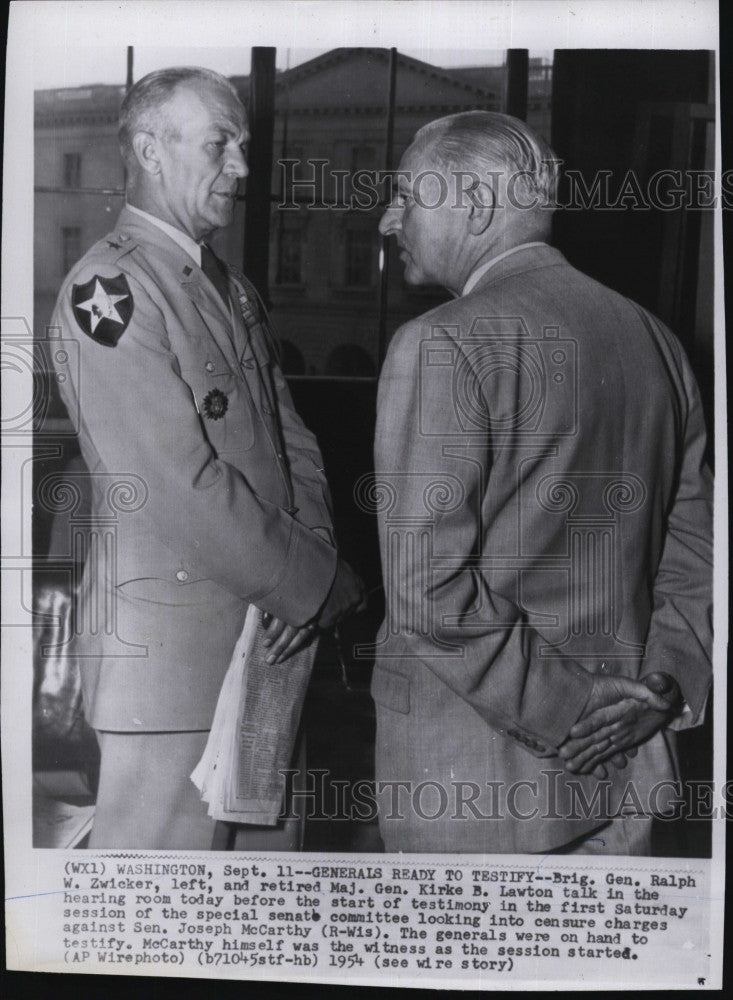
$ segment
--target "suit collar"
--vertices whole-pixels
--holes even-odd
[[[568,263],[560,251],[548,244],[543,243],[537,244],[525,244],[500,259],[495,259],[477,281],[467,294],[471,294],[492,284],[517,274],[546,267],[556,266]]]
[[[502,260],[516,253],[528,248],[541,246],[545,245],[544,241],[533,241],[511,247],[483,262],[476,268],[472,271],[464,285],[461,295],[466,295],[476,286],[483,275],[490,269],[495,266]]]

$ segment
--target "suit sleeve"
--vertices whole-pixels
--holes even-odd
[[[685,406],[681,458],[675,494],[667,519],[663,551],[654,581],[652,613],[641,677],[656,671],[668,673],[677,680],[689,710],[676,720],[676,728],[686,728],[701,723],[712,675],[711,659],[712,637],[712,477],[704,461],[706,435],[699,391],[689,367],[680,357],[680,369]]]
[[[485,466],[472,460],[468,451],[445,444],[456,431],[450,388],[431,376],[431,370],[418,365],[414,334],[421,332],[408,326],[396,333],[380,379],[376,453],[377,489],[389,506],[388,519],[396,526],[390,539],[382,522],[382,548],[385,582],[393,629],[405,637],[404,656],[420,658],[448,687],[473,707],[489,725],[513,736],[530,734],[523,742],[548,756],[560,744],[581,714],[590,693],[592,677],[573,660],[540,656],[545,640],[523,620],[520,607],[490,589],[483,573],[474,565],[484,546],[479,513],[485,488]],[[434,511],[434,537],[441,555],[450,557],[441,568],[415,522],[425,515],[426,503]],[[470,618],[479,608],[482,625],[471,624]],[[399,672],[399,643],[395,643],[395,670]],[[450,656],[449,644],[460,652]]]
[[[95,342],[80,329],[72,311],[69,281],[59,299],[55,321],[65,334],[78,340],[80,360],[78,379],[66,379],[64,393],[77,397],[84,432],[97,453],[99,465],[109,472],[135,473],[144,479],[148,493],[142,513],[151,523],[157,537],[186,562],[229,591],[292,624],[301,625],[317,612],[326,595],[310,583],[314,579],[331,581],[336,566],[334,548],[285,510],[255,493],[242,472],[216,456],[204,434],[191,390],[181,375],[178,360],[168,341],[163,313],[146,289],[128,274],[134,309],[129,324],[114,348]],[[78,283],[87,280],[95,269],[103,276],[115,277],[119,266],[95,262],[73,277]]]

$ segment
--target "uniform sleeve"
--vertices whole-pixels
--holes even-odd
[[[273,370],[273,379],[278,400],[280,418],[293,486],[296,517],[299,521],[333,542],[333,510],[329,487],[325,476],[323,459],[315,435],[306,427],[295,408],[289,388],[279,367],[275,364]]]
[[[376,460],[376,489],[387,506],[394,533],[382,524],[382,551],[387,601],[393,629],[405,637],[404,656],[419,658],[442,682],[474,708],[488,724],[513,736],[529,734],[525,742],[543,755],[554,753],[582,712],[593,684],[590,675],[574,660],[543,657],[539,651],[547,642],[523,620],[521,608],[492,590],[474,560],[482,552],[483,540],[479,535],[481,499],[485,490],[483,463],[466,460],[467,452],[445,444],[456,432],[454,411],[445,384],[431,381],[431,368],[419,366],[414,345],[421,330],[409,326],[397,331],[381,376],[378,401]],[[432,509],[440,553],[451,557],[442,564],[434,559],[430,541],[420,537],[419,522],[428,504]],[[399,671],[399,636],[395,645],[395,671]],[[477,608],[483,625],[470,624]]]
[[[71,305],[71,281],[61,293],[54,322],[63,329],[62,335],[79,341],[80,370],[64,382],[66,398],[75,397],[81,414],[82,432],[98,455],[98,464],[107,471],[138,474],[146,484],[148,495],[142,513],[152,525],[157,538],[210,579],[239,597],[296,626],[305,623],[317,612],[325,596],[309,582],[314,578],[333,579],[336,558],[333,548],[285,510],[254,493],[245,474],[216,456],[205,436],[191,390],[181,375],[178,361],[168,342],[163,313],[146,289],[128,275],[132,312],[128,325],[113,348],[97,342],[80,328]],[[95,269],[104,279],[120,277],[116,265],[94,263]],[[93,275],[88,266],[73,278],[78,284],[89,280]]]
[[[329,487],[325,476],[323,460],[315,435],[306,427],[295,408],[289,388],[279,365],[273,345],[276,335],[263,303],[254,287],[241,272],[230,266],[230,272],[236,283],[241,285],[257,317],[262,335],[261,347],[269,362],[273,387],[276,395],[280,421],[293,488],[296,519],[335,544],[333,530],[333,509]]]
[[[667,517],[664,546],[653,589],[653,608],[641,676],[658,671],[670,674],[677,680],[688,708],[677,720],[678,728],[687,728],[701,723],[712,675],[711,657],[712,639],[712,477],[704,461],[706,435],[699,392],[689,367],[683,363],[681,367],[686,406],[683,442],[675,496]]]

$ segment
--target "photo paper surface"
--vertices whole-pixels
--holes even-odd
[[[6,967],[19,971],[471,989],[714,988],[721,986],[724,864],[727,506],[722,224],[732,185],[721,169],[717,3],[488,3],[16,3],[11,6],[6,89],[2,318],[3,634],[2,698]]]

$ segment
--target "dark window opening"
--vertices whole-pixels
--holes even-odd
[[[82,256],[82,250],[81,231],[80,227],[62,227],[61,233],[62,237],[62,266],[63,272],[65,275]]]
[[[279,238],[279,249],[277,279],[277,284],[300,284],[302,280],[302,231],[299,226],[294,228],[286,227],[281,230]]]
[[[369,288],[372,284],[374,257],[373,234],[367,229],[347,229],[345,236],[345,286],[356,288]]]
[[[73,189],[81,187],[81,162],[82,158],[80,153],[65,153],[63,159],[63,184],[65,188]]]

